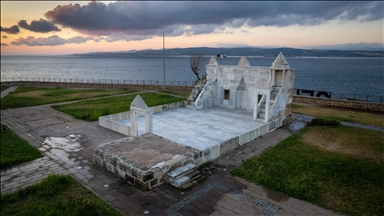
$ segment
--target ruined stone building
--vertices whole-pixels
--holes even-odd
[[[294,82],[295,70],[291,68],[281,51],[270,67],[251,66],[248,61],[244,56],[240,59],[238,65],[234,66],[230,65],[219,65],[214,56],[210,58],[209,64],[206,67],[207,82],[202,89],[195,89],[189,98],[192,106],[196,109],[200,109],[215,106],[220,106],[235,109],[243,109],[253,112],[253,120],[256,121],[267,123],[276,119],[281,119],[283,120],[291,115],[291,107]]]

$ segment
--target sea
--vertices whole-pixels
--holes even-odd
[[[12,80],[56,80],[76,82],[91,82],[134,83],[155,83],[161,85],[165,80],[167,85],[192,85],[196,79],[189,66],[189,56],[149,56],[114,57],[110,56],[97,57],[61,56],[1,56],[1,81]],[[286,57],[290,67],[296,69],[294,84],[295,89],[301,89],[331,92],[333,98],[352,98],[377,102],[384,101],[384,59],[372,57],[358,58],[323,57]],[[276,57],[247,57],[250,65],[270,67]],[[227,57],[218,61],[223,65],[237,65],[241,57]],[[208,64],[210,57],[204,57],[204,64]],[[205,65],[201,71],[205,73]]]

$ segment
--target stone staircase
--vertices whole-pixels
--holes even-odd
[[[173,186],[184,190],[194,186],[198,184],[201,180],[205,178],[206,177],[201,175],[200,171],[197,170],[195,165],[191,163],[189,163],[185,165],[168,172],[164,177],[165,181]]]
[[[278,94],[281,89],[281,87],[273,87],[272,92],[271,90],[270,101],[270,109],[271,109],[275,101]],[[257,117],[257,121],[263,121],[265,118],[266,105],[266,101],[264,99],[264,102],[260,105],[260,109],[258,114]]]

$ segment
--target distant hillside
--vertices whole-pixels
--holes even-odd
[[[275,57],[281,52],[287,57],[384,57],[384,51],[365,51],[337,50],[331,50],[309,49],[282,48],[253,48],[249,47],[241,48],[221,48],[199,47],[195,47],[193,48],[173,48],[165,50],[165,55],[169,56],[174,55],[181,55],[188,56],[194,53],[199,52],[203,52],[204,55],[212,56],[216,56],[218,54],[225,54],[228,56],[252,56]],[[123,56],[152,56],[163,55],[163,50],[154,50],[149,49],[145,50],[134,51],[106,52],[97,52],[81,54],[72,54],[69,56],[108,56],[112,57]]]

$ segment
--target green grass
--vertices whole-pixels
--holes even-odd
[[[7,89],[9,87],[7,86],[1,86],[1,90],[0,88],[1,92]]]
[[[162,90],[164,91],[158,91],[161,93],[172,94],[181,96],[185,98],[186,99],[187,99],[191,92],[179,91],[166,91]]]
[[[330,108],[326,107],[310,106],[305,106],[294,104],[292,104],[292,112],[301,114],[314,116],[319,117],[323,117],[335,120],[352,122],[369,125],[384,127],[384,114],[365,112],[361,111],[357,111],[345,109]]]
[[[288,138],[259,156],[248,160],[240,166],[231,171],[232,174],[299,199],[306,200],[337,212],[349,215],[384,215],[384,147],[383,132],[340,126],[335,127],[319,126],[311,126]]]
[[[1,109],[24,107],[32,106],[62,102],[99,97],[121,94],[136,92],[138,91],[133,90],[117,90],[95,89],[70,89],[58,87],[56,88],[49,88],[31,87],[20,86],[16,90],[5,97],[1,99]]]
[[[68,175],[51,175],[44,179],[38,183],[19,190],[14,193],[1,196],[1,215],[40,215],[38,216],[51,215],[63,216],[72,215],[87,215],[92,216],[96,215],[105,216],[110,216],[119,215],[123,215],[84,187],[78,182]]]
[[[0,167],[2,169],[9,168],[9,167],[39,158],[43,156],[40,151],[36,148],[30,145],[29,143],[18,136],[11,130],[4,130],[3,125],[1,125],[1,141],[0,145],[1,149],[0,154],[1,154]]]
[[[97,117],[111,114],[128,111],[130,110],[130,105],[136,96],[137,95],[129,95],[125,96],[120,96],[83,101],[70,104],[54,106],[52,107],[62,112],[69,114],[78,119],[82,119],[88,121],[94,121],[99,119]],[[171,103],[185,100],[184,99],[168,95],[151,92],[139,94],[149,107],[158,105]]]

